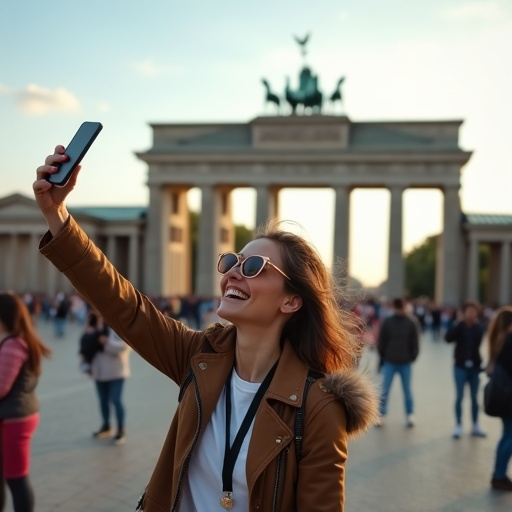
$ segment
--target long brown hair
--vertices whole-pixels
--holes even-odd
[[[508,333],[512,332],[512,306],[504,306],[495,311],[488,328],[488,336],[489,356],[490,364],[494,363],[503,346]]]
[[[28,367],[35,375],[39,375],[41,371],[41,360],[43,356],[48,358],[51,354],[51,351],[42,341],[36,333],[29,311],[21,298],[11,293],[0,292],[0,320],[3,324],[5,329],[13,336],[21,338],[27,343],[29,356],[28,361]]]
[[[289,231],[279,228],[279,223],[271,222],[258,229],[255,239],[264,238],[277,242],[281,249],[284,266],[283,271],[291,278],[285,281],[285,285],[289,291],[298,294],[302,299],[303,305],[290,319],[284,327],[283,336],[289,339],[298,354],[312,369],[327,373],[342,369],[354,368],[362,352],[362,330],[361,321],[350,308],[346,299],[333,275],[325,265],[314,247],[303,238]]]

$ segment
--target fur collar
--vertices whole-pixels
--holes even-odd
[[[352,370],[345,370],[326,375],[324,386],[344,405],[347,415],[347,431],[350,437],[353,438],[361,434],[369,427],[375,424],[379,417],[378,408],[378,392],[375,385],[366,373],[354,369]]]

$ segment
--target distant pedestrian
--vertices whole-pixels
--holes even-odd
[[[469,384],[471,399],[471,412],[472,424],[471,435],[475,437],[485,437],[486,433],[482,429],[478,421],[479,416],[478,392],[480,384],[480,376],[482,361],[480,353],[480,348],[484,334],[484,329],[479,320],[479,306],[476,302],[468,301],[463,305],[461,318],[445,333],[445,342],[455,343],[454,358],[454,377],[456,389],[455,412],[456,423],[453,433],[455,440],[462,436],[462,404],[465,385]]]
[[[406,426],[411,427],[415,426],[414,409],[414,403],[411,384],[412,378],[412,364],[416,359],[419,353],[419,324],[405,311],[405,303],[401,298],[393,299],[393,314],[383,321],[377,343],[377,347],[380,358],[383,381],[380,400],[380,411],[381,419],[378,426],[382,425],[383,419],[388,413],[388,399],[393,379],[396,373],[400,375],[404,397],[404,404],[406,419]]]
[[[64,337],[65,333],[65,329],[67,321],[70,308],[70,303],[68,298],[65,293],[59,292],[55,298],[54,313],[54,317],[55,335],[58,339]]]
[[[497,361],[512,378],[512,306],[507,306],[501,308],[496,311],[490,322],[488,334],[489,358],[489,364],[486,370],[491,373]],[[512,416],[501,418],[503,425],[502,437],[497,444],[494,468],[492,476],[491,485],[494,489],[512,491],[512,481],[507,475],[507,470],[512,454]]]
[[[431,323],[431,327],[432,339],[436,341],[440,339],[441,332],[442,318],[442,312],[440,307],[434,302],[433,302],[430,307]]]
[[[130,376],[130,369],[129,358],[131,349],[127,344],[105,325],[102,317],[98,315],[97,329],[99,342],[102,346],[102,350],[97,350],[91,362],[90,373],[95,382],[100,408],[102,424],[99,430],[93,433],[93,438],[100,439],[111,437],[113,433],[110,419],[112,406],[114,410],[117,424],[117,430],[114,437],[115,444],[122,444],[126,441],[125,420],[125,408],[122,398],[125,379]]]
[[[35,392],[41,370],[41,359],[50,355],[51,351],[41,340],[35,331],[29,311],[21,298],[9,293],[0,293],[0,466],[0,510],[5,502],[4,480],[11,493],[14,512],[33,512],[35,499],[32,486],[29,478],[30,462],[30,445],[32,436],[39,422],[39,405]]]

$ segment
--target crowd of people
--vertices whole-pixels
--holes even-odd
[[[50,355],[50,350],[36,335],[38,322],[55,322],[60,303],[65,303],[66,315],[60,317],[54,333],[57,339],[64,335],[68,321],[82,325],[82,334],[77,344],[80,369],[94,382],[98,399],[101,423],[92,436],[97,439],[112,438],[116,445],[126,441],[125,414],[122,396],[124,381],[130,374],[129,356],[132,349],[106,322],[98,311],[82,299],[78,293],[70,294],[59,292],[53,297],[25,292],[15,295],[8,293],[0,294],[0,421],[3,442],[2,459],[3,476],[12,494],[15,510],[32,510],[34,497],[29,477],[30,441],[39,419],[35,388],[41,367],[41,357]],[[378,404],[379,415],[372,422],[377,427],[385,426],[389,396],[394,376],[399,375],[402,386],[405,423],[410,429],[416,425],[412,379],[413,366],[420,354],[420,338],[434,342],[440,340],[453,344],[454,418],[453,439],[459,439],[463,434],[463,414],[464,392],[468,387],[471,419],[470,436],[487,437],[479,421],[480,410],[479,395],[483,371],[491,373],[496,360],[504,362],[512,378],[512,307],[499,308],[491,313],[476,302],[467,302],[454,312],[450,309],[438,309],[438,313],[422,301],[407,301],[399,297],[388,303],[370,299],[357,304],[353,316],[360,319],[362,345],[378,353],[381,388]],[[151,305],[162,315],[189,327],[191,331],[200,333],[220,319],[215,313],[221,301],[187,297],[181,298],[151,298]],[[506,474],[512,451],[512,417],[502,417],[503,431],[497,445],[491,485],[494,489],[512,491],[512,482]],[[24,439],[19,451],[12,449],[16,435]],[[482,354],[481,350],[486,336],[490,353]],[[234,393],[240,393],[235,386],[244,384],[234,375]],[[193,488],[189,487],[187,500],[195,501]],[[233,290],[233,300],[238,302],[241,292]],[[115,430],[110,417],[113,410],[115,417]]]

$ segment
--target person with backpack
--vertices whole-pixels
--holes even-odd
[[[238,253],[226,252],[216,261],[220,276],[221,301],[216,314],[227,323],[216,323],[199,332],[161,313],[154,303],[122,276],[69,215],[64,201],[76,184],[78,168],[64,187],[55,187],[46,180],[67,157],[63,146],[59,146],[38,170],[33,193],[50,230],[41,239],[40,251],[62,272],[114,330],[148,362],[181,386],[179,403],[155,469],[137,508],[146,512],[237,509],[251,512],[303,510],[339,512],[344,510],[348,439],[365,431],[378,418],[377,395],[371,380],[356,369],[362,350],[360,323],[350,308],[339,307],[340,297],[333,277],[313,247],[301,237],[270,224]]]
[[[93,360],[97,353],[103,350],[103,343],[99,340],[102,335],[108,336],[108,330],[106,330],[106,325],[100,328],[99,323],[99,317],[96,312],[90,311],[87,316],[86,325],[80,339],[79,346],[80,368],[84,373],[91,374],[91,365]]]

